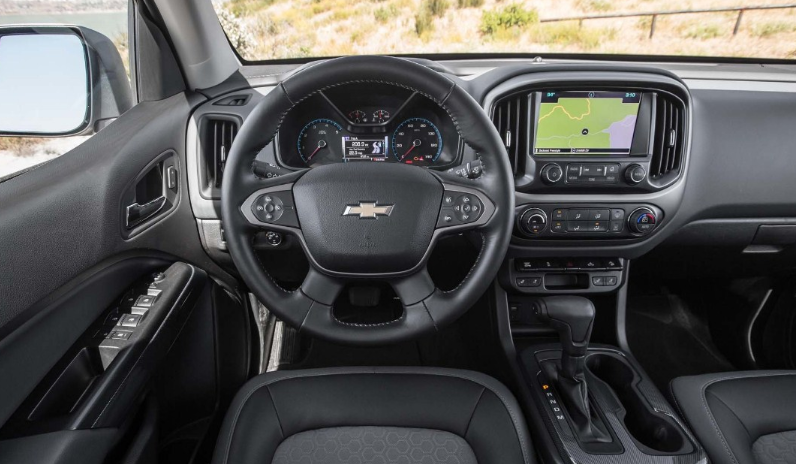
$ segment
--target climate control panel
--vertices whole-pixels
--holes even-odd
[[[608,239],[637,238],[649,235],[662,223],[664,214],[662,210],[653,205],[631,204],[574,204],[522,205],[516,209],[516,233],[521,237],[531,239]]]

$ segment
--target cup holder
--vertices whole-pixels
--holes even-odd
[[[624,409],[624,414],[619,414],[629,434],[633,437],[635,441],[653,454],[685,454],[693,450],[690,441],[685,437],[681,428],[668,416],[654,411],[637,387],[641,379],[636,372],[625,360],[610,354],[592,354],[587,357],[586,366],[592,374],[611,388]]]

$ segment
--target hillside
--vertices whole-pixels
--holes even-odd
[[[363,54],[509,52],[535,53],[552,52],[744,56],[796,58],[796,9],[745,12],[738,36],[732,35],[737,13],[664,16],[658,18],[654,38],[648,39],[651,17],[597,20],[539,23],[540,19],[629,12],[669,11],[746,5],[777,4],[782,2],[719,0],[692,1],[684,0],[562,0],[556,1],[522,0],[514,4],[509,0],[290,0],[229,0],[216,4],[228,33],[244,57],[251,60],[262,59]]]

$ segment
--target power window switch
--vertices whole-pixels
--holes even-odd
[[[97,331],[94,336],[95,339],[106,339],[110,338],[113,333],[114,333],[113,330],[109,329],[102,329],[98,331]]]
[[[105,322],[105,324],[112,326],[114,326],[118,323],[121,316],[121,313],[117,310],[119,309],[115,309],[106,317]]]
[[[109,338],[113,340],[128,340],[131,334],[131,332],[121,331],[114,331]]]
[[[137,298],[134,306],[140,307],[144,307],[148,308],[152,306],[155,302],[156,296],[152,295],[142,295]]]
[[[132,328],[137,327],[141,320],[143,315],[138,314],[129,314],[123,316],[120,320],[117,326],[123,327],[127,327]]]

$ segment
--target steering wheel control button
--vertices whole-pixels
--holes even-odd
[[[541,171],[542,179],[546,184],[550,185],[554,184],[558,182],[563,178],[564,174],[562,169],[559,165],[555,163],[551,163],[544,166]]]
[[[477,196],[472,194],[451,192],[446,192],[443,198],[443,204],[437,224],[437,227],[443,227],[473,223],[479,219],[483,212],[484,205]]]
[[[657,222],[657,218],[654,212],[648,208],[639,208],[632,212],[628,219],[628,225],[632,233],[642,235],[646,235],[652,232],[656,226]]]
[[[274,246],[274,247],[279,246],[282,242],[282,235],[277,232],[272,231],[268,231],[265,235],[265,238],[269,245]]]
[[[277,192],[271,192],[260,195],[252,204],[252,212],[257,219],[264,223],[294,227],[298,227],[298,221],[290,191],[279,191]]]

